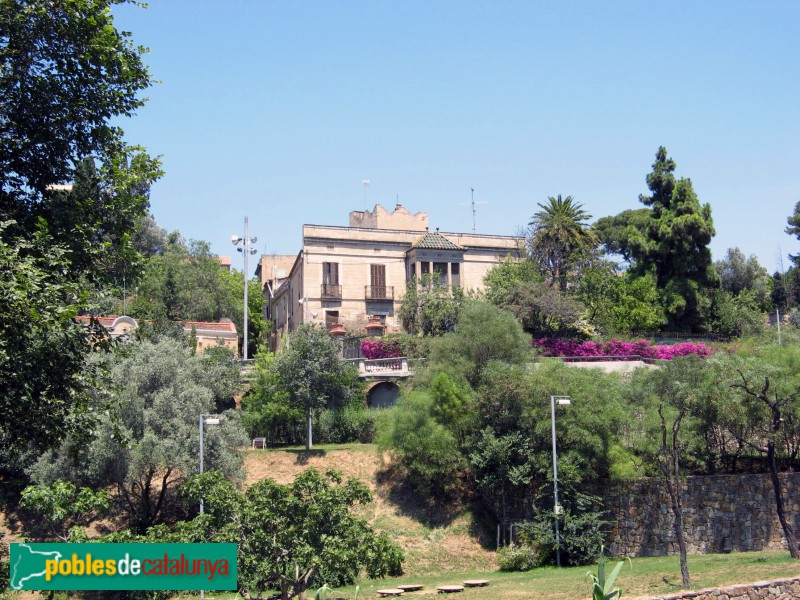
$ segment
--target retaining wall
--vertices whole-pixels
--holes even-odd
[[[764,598],[778,600],[800,599],[800,578],[789,578],[772,581],[710,589],[682,592],[661,596],[641,598],[635,600],[721,600],[754,600]]]
[[[683,503],[687,549],[689,553],[713,553],[770,549],[785,549],[786,545],[775,509],[774,493],[768,474],[742,474],[687,477],[684,482]],[[615,556],[659,556],[678,553],[673,530],[673,518],[668,495],[661,480],[653,478],[608,485],[603,491],[604,502],[610,513],[610,519],[614,525],[607,542],[608,553]],[[780,474],[786,513],[796,532],[800,533],[800,473]]]

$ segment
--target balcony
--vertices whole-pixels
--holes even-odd
[[[341,299],[342,295],[342,286],[338,284],[321,284],[321,299]]]
[[[365,288],[365,299],[368,301],[383,301],[394,302],[394,286],[379,286],[367,285]]]

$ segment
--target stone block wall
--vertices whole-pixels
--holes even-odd
[[[778,580],[710,589],[680,592],[663,596],[640,598],[635,600],[754,600],[760,599],[787,600],[800,598],[800,578],[787,578]]]
[[[689,553],[712,553],[787,548],[776,513],[774,494],[768,474],[742,474],[687,477],[684,483],[684,503],[685,535]],[[607,542],[609,553],[616,556],[658,556],[677,553],[672,524],[673,518],[668,495],[660,479],[653,478],[608,485],[603,491],[604,500],[614,526]],[[780,474],[787,517],[796,530],[800,533],[800,473]]]

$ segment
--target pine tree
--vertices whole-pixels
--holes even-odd
[[[652,171],[647,177],[647,184],[653,195],[640,195],[640,201],[652,210],[643,232],[632,239],[632,254],[636,260],[636,270],[641,274],[651,272],[655,275],[662,303],[670,329],[685,331],[698,331],[703,329],[710,302],[709,290],[718,286],[718,280],[714,272],[709,244],[715,233],[709,204],[701,205],[688,178],[676,179],[673,173],[676,166],[664,147],[659,147]]]

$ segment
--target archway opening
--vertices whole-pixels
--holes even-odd
[[[369,408],[391,408],[396,402],[400,393],[400,389],[396,383],[385,381],[376,384],[370,388],[367,394],[367,404]]]

